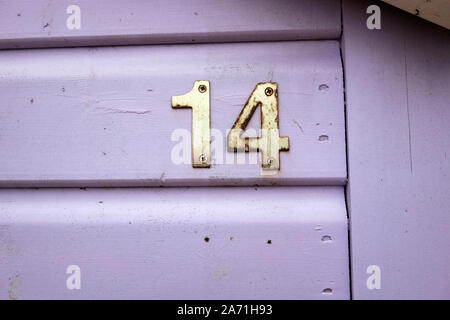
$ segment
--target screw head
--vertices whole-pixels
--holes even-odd
[[[275,160],[272,158],[268,158],[267,163],[270,167],[274,162]]]
[[[268,96],[271,96],[274,92],[274,91],[271,87],[267,87],[265,90],[265,94]]]
[[[203,93],[207,91],[207,89],[206,85],[199,85],[198,89],[200,93]]]
[[[209,158],[205,155],[204,154],[200,155],[199,159],[201,163],[206,163],[208,159]]]

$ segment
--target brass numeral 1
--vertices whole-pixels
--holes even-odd
[[[289,137],[279,137],[278,94],[278,84],[274,82],[267,82],[257,84],[238,117],[227,137],[227,143],[228,151],[241,152],[262,151],[262,170],[280,170],[280,160],[279,151],[289,151]],[[261,106],[261,137],[241,138],[241,137],[258,106]]]
[[[192,166],[195,168],[207,168],[211,166],[210,143],[210,85],[209,81],[205,80],[203,81],[195,81],[194,85],[191,91],[183,95],[175,96],[172,97],[172,108],[192,108]]]

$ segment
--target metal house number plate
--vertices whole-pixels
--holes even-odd
[[[227,149],[231,152],[262,152],[262,170],[280,171],[280,151],[289,151],[289,137],[280,137],[279,132],[278,85],[276,82],[266,82],[262,83],[258,83],[245,104],[227,137]],[[211,120],[210,115],[210,83],[206,80],[201,81],[195,81],[193,89],[187,94],[172,97],[172,108],[192,108],[192,166],[195,168],[209,168],[211,165],[211,157],[210,144],[211,140],[210,127]],[[259,106],[261,111],[261,137],[242,137],[248,123]]]

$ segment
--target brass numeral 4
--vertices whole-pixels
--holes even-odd
[[[241,152],[245,152],[258,151],[262,152],[262,170],[280,170],[280,160],[279,151],[289,151],[289,137],[279,137],[278,85],[274,82],[266,82],[257,84],[237,119],[228,135],[227,140],[228,151]],[[241,137],[258,106],[261,106],[261,137],[251,137],[241,138]]]

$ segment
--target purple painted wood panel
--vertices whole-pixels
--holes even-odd
[[[450,235],[449,231],[450,219],[450,130],[450,32],[381,3],[381,30],[367,30],[366,25],[366,9],[373,1],[353,1],[345,0],[343,8],[344,38],[343,45],[346,80],[349,175],[348,201],[351,224],[352,275],[353,295],[355,299],[450,299]],[[382,287],[369,289],[367,281],[374,271],[366,272],[370,265],[380,266]]]
[[[339,52],[339,43],[334,41],[316,41],[312,42],[297,42],[137,46],[128,47],[22,50],[7,50],[0,52],[0,152],[0,186],[22,187],[43,186],[169,186],[192,185],[273,185],[324,184],[341,185],[346,183],[346,167],[342,70]],[[277,175],[261,176],[261,163],[248,155],[242,164],[234,158],[235,154],[226,152],[226,137],[257,82],[278,81],[280,135],[290,137],[290,152],[280,152],[281,169]],[[195,80],[211,80],[211,114],[213,165],[210,169],[192,168],[190,140],[192,110],[175,110],[171,108],[171,97],[189,92]],[[258,111],[248,126],[256,135],[261,126]],[[178,151],[184,140],[184,151]]]
[[[39,0],[25,0],[5,1],[1,0],[0,5],[0,48],[21,48],[59,46],[116,45],[167,43],[258,41],[313,39],[338,39],[341,31],[340,12],[340,2],[335,0],[299,0],[295,1],[243,0],[219,1],[197,0],[193,1],[161,0],[145,1],[133,0],[123,1],[119,0],[99,1],[79,0],[75,2],[66,0],[53,1]]]
[[[0,190],[0,299],[98,299],[103,298],[170,299],[349,299],[349,287],[347,221],[343,187],[266,187],[260,188],[193,188],[95,189]],[[72,275],[66,273],[68,266],[78,266],[80,273],[80,289],[68,290],[66,282]]]

